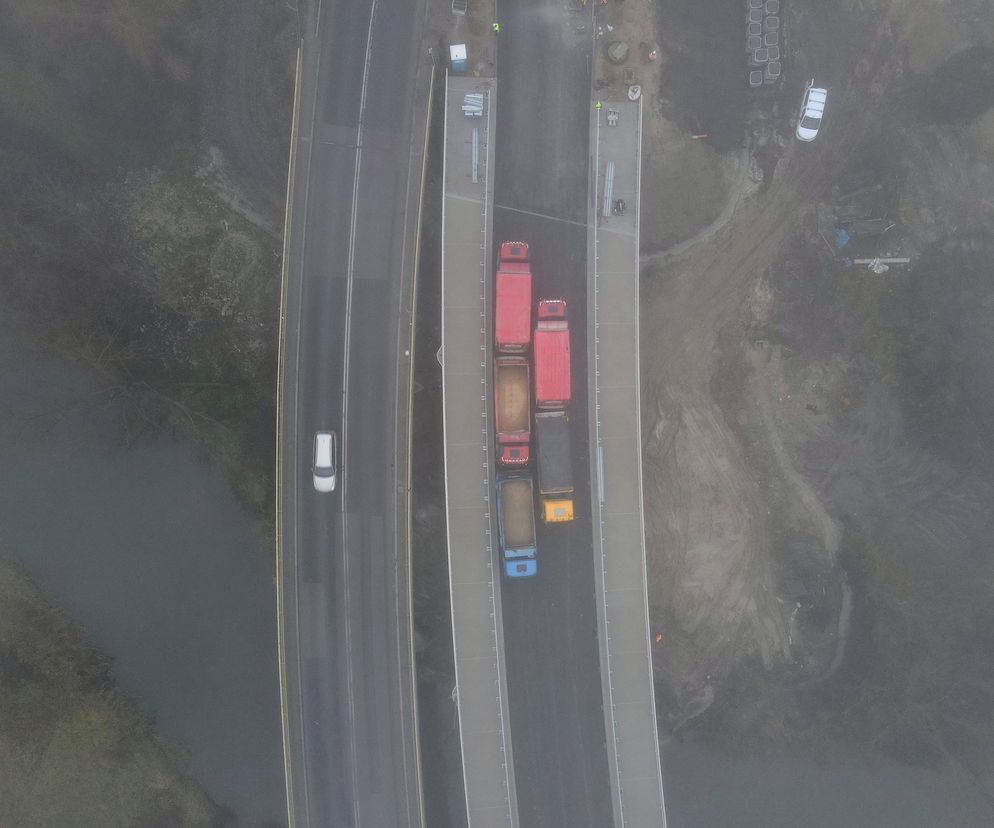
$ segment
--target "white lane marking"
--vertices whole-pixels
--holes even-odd
[[[527,215],[546,220],[582,227],[586,230],[588,223],[545,214],[522,209],[509,207],[504,205],[494,204],[494,210],[505,210],[511,212]]]
[[[349,717],[349,747],[351,760],[350,779],[352,788],[354,824],[357,828],[361,825],[361,818],[357,778],[358,768],[355,717],[355,694],[353,685],[352,646],[350,587],[350,566],[347,498],[348,474],[348,395],[352,297],[353,293],[358,194],[362,155],[362,136],[370,65],[373,28],[378,0],[372,0],[368,28],[362,80],[356,144],[356,160],[353,187],[348,260],[343,367],[341,440],[343,554],[346,652],[346,665]]]

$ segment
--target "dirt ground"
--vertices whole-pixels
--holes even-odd
[[[827,733],[899,756],[938,757],[992,791],[993,736],[978,716],[994,691],[990,669],[969,666],[992,640],[990,534],[994,381],[990,228],[994,203],[993,17],[987,4],[970,0],[944,3],[788,0],[783,5],[788,48],[780,87],[747,90],[740,3],[627,2],[618,7],[638,30],[654,15],[662,51],[660,69],[646,86],[644,257],[642,312],[644,469],[652,622],[664,638],[654,651],[657,679],[670,730],[695,726],[717,738],[792,739]],[[792,120],[805,80],[814,75],[831,90],[826,123],[813,145],[795,141]],[[852,258],[907,257],[912,261],[877,276]],[[728,65],[697,72],[698,51]],[[836,227],[852,230],[849,245],[836,247]],[[811,691],[830,695],[812,714]]]
[[[656,252],[667,250],[718,219],[733,195],[744,195],[756,187],[749,175],[748,155],[741,145],[742,123],[739,61],[707,61],[716,23],[719,31],[734,26],[737,32],[739,16],[710,8],[716,4],[695,4],[689,0],[661,4],[650,0],[614,2],[596,6],[595,36],[598,44],[595,72],[595,93],[606,99],[626,99],[630,82],[641,86],[644,110],[643,141],[645,157],[655,159],[643,169],[643,249]],[[734,116],[725,123],[702,112],[680,111],[660,93],[660,84],[691,88],[703,73],[712,85],[723,92],[722,101],[734,100]],[[617,40],[630,45],[629,57],[619,66],[606,58],[606,48]],[[660,33],[655,40],[647,34],[656,30]],[[687,45],[695,40],[699,50]]]

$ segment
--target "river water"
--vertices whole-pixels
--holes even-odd
[[[0,548],[23,563],[53,600],[86,629],[98,648],[115,658],[114,672],[120,687],[156,717],[158,733],[187,760],[187,770],[216,801],[234,810],[242,826],[286,822],[276,651],[274,569],[271,552],[254,531],[252,518],[238,505],[222,477],[187,444],[163,437],[124,448],[118,428],[120,409],[91,377],[67,359],[24,345],[25,339],[1,324],[0,341]]]

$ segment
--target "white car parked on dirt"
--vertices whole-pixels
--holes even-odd
[[[818,133],[824,113],[827,96],[827,89],[815,87],[813,78],[805,89],[800,109],[796,131],[796,136],[799,140],[807,142],[813,141]]]

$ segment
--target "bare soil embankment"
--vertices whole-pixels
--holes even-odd
[[[642,314],[644,470],[653,624],[664,638],[655,647],[656,673],[671,728],[694,726],[716,741],[824,744],[826,738],[907,761],[936,763],[982,787],[994,766],[994,735],[983,716],[994,689],[989,660],[980,656],[994,632],[989,606],[991,514],[994,479],[989,471],[994,373],[990,309],[994,300],[984,261],[992,250],[992,20],[975,1],[945,4],[865,2],[827,5],[797,1],[785,5],[791,40],[784,87],[745,108],[743,141],[759,180],[753,192],[732,192],[721,223],[646,260]],[[814,145],[794,141],[790,116],[809,75],[825,80],[831,95],[826,124]],[[709,107],[695,108],[693,88],[669,83],[663,67],[660,108],[687,131],[708,132]],[[876,255],[912,258],[879,276],[846,260]],[[668,159],[646,148],[647,181]],[[835,226],[853,231],[847,247],[836,247]],[[647,212],[642,236],[659,234]],[[935,38],[957,47],[939,55]],[[695,94],[708,95],[706,77]]]

